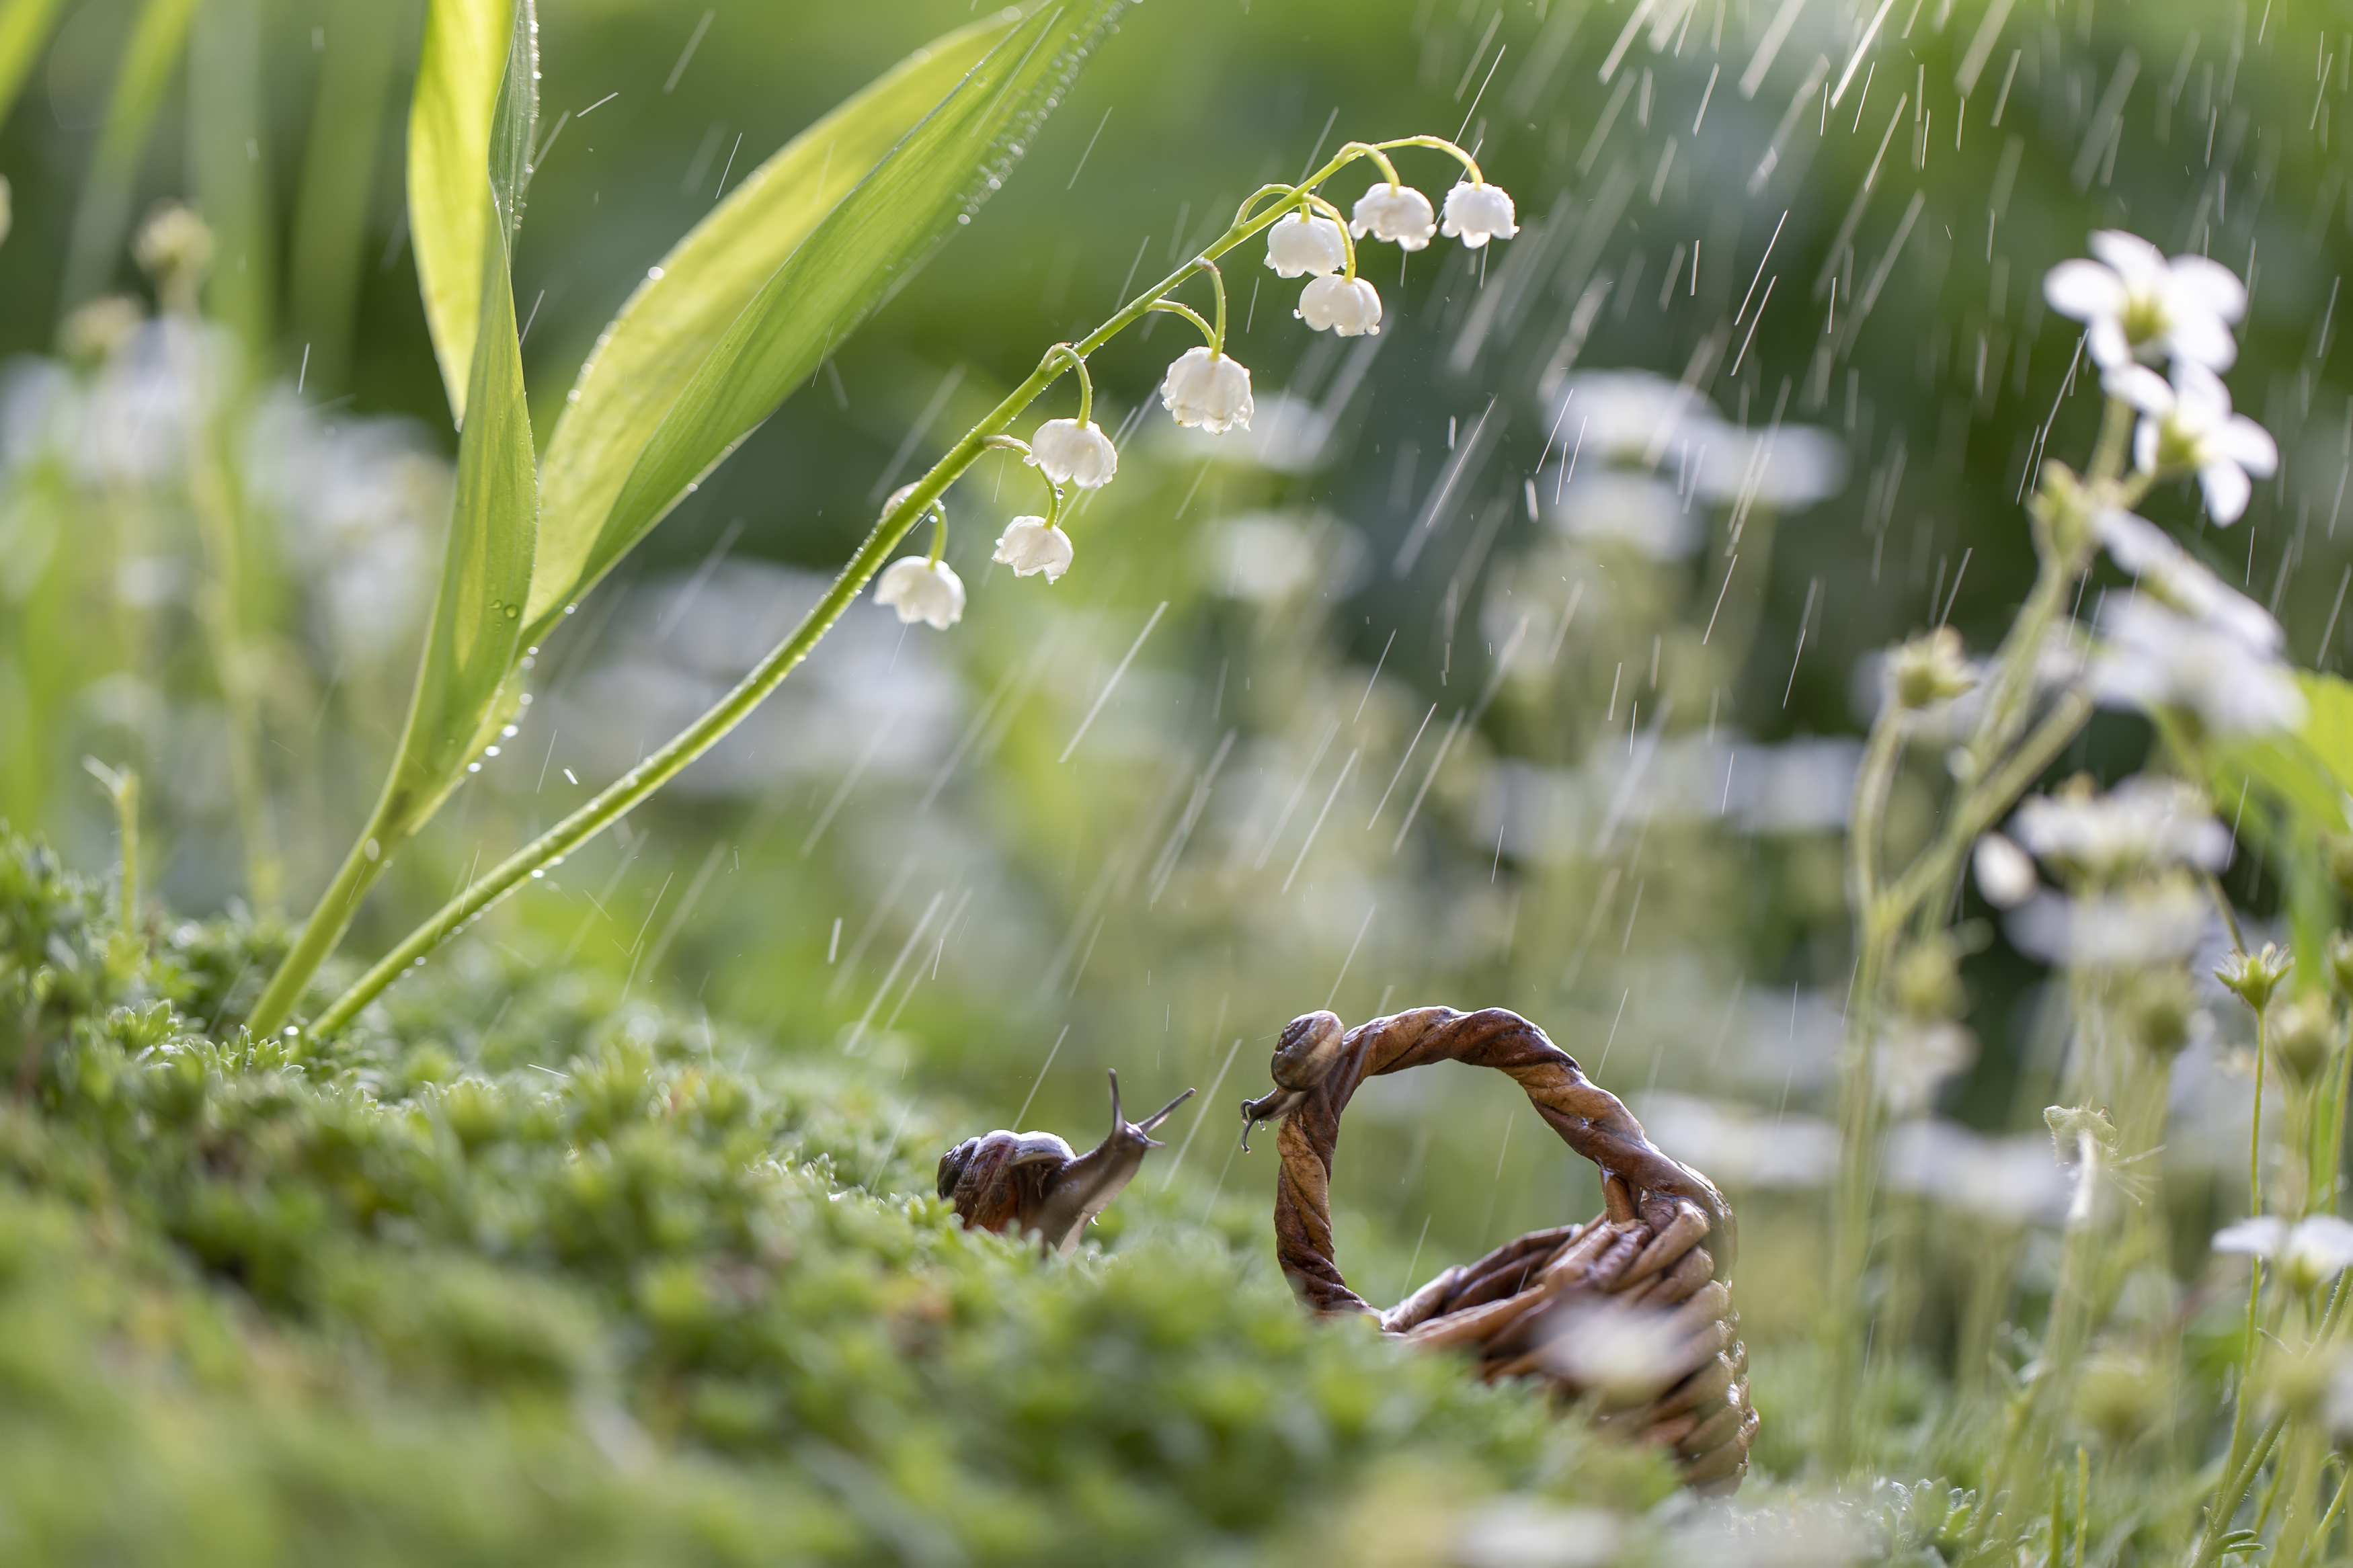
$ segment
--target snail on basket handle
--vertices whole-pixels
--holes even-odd
[[[1727,1279],[1736,1244],[1735,1215],[1710,1181],[1656,1149],[1620,1100],[1596,1085],[1535,1025],[1504,1008],[1464,1013],[1436,1005],[1402,1012],[1348,1029],[1328,1010],[1298,1016],[1283,1032],[1271,1065],[1276,1090],[1241,1107],[1246,1128],[1280,1119],[1274,1227],[1281,1267],[1303,1301],[1320,1312],[1366,1312],[1411,1344],[1472,1350],[1483,1379],[1536,1375],[1572,1397],[1594,1399],[1606,1426],[1672,1450],[1688,1484],[1713,1492],[1737,1488],[1759,1420],[1747,1397],[1746,1363]],[[1496,1068],[1514,1078],[1547,1124],[1600,1171],[1605,1211],[1589,1223],[1530,1233],[1467,1265],[1446,1269],[1384,1313],[1349,1289],[1335,1261],[1328,1190],[1342,1111],[1363,1079],[1447,1059]]]

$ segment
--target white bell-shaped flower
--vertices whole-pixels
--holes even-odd
[[[2252,494],[2252,477],[2267,477],[2276,471],[2279,453],[2272,437],[2260,424],[2232,411],[2229,391],[2218,375],[2195,361],[2177,358],[2170,382],[2141,365],[2126,364],[2109,371],[2103,378],[2105,389],[2136,407],[2143,416],[2136,430],[2135,458],[2139,468],[2158,473],[2192,469],[2197,472],[2214,521],[2226,527],[2243,514]]]
[[[1447,237],[1461,237],[1468,248],[1482,248],[1493,238],[1512,238],[1518,233],[1513,200],[1503,188],[1482,182],[1463,181],[1449,190],[1444,205],[1444,219],[1440,232]]]
[[[1236,427],[1248,428],[1254,408],[1249,370],[1231,357],[1211,352],[1207,346],[1195,346],[1170,364],[1160,390],[1162,400],[1179,425],[1197,426],[1214,436]]]
[[[2062,314],[2086,323],[2088,344],[2094,361],[2105,369],[2169,356],[2221,371],[2233,363],[2237,348],[2230,326],[2245,313],[2245,288],[2228,268],[2201,256],[2187,255],[2168,258],[2154,245],[2128,232],[2105,229],[2091,236],[2090,246],[2099,260],[2070,259],[2052,268],[2044,280],[2045,300]]]
[[[1293,212],[1277,220],[1267,231],[1268,246],[1267,265],[1286,279],[1303,275],[1323,275],[1338,271],[1346,264],[1346,240],[1340,225],[1330,217]]]
[[[1082,489],[1098,489],[1109,483],[1117,472],[1117,451],[1112,441],[1092,419],[1083,425],[1073,419],[1055,419],[1043,424],[1032,436],[1028,461],[1056,484],[1071,483]]]
[[[1332,331],[1343,338],[1377,333],[1382,313],[1381,300],[1372,285],[1363,278],[1346,279],[1335,275],[1314,278],[1306,285],[1295,315],[1315,331]]]
[[[1358,238],[1369,237],[1395,243],[1402,249],[1411,251],[1426,247],[1436,230],[1435,214],[1429,199],[1415,188],[1382,182],[1372,186],[1354,205],[1350,231]]]
[[[956,574],[944,562],[930,561],[921,556],[906,556],[892,563],[881,574],[873,596],[877,604],[894,608],[902,625],[920,620],[943,631],[960,619],[965,602],[965,590]]]
[[[1028,515],[1014,518],[997,542],[993,560],[1010,566],[1018,578],[1043,573],[1049,584],[1057,582],[1069,567],[1074,555],[1072,543],[1067,533],[1040,516]]]

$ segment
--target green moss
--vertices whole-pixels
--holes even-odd
[[[351,1038],[321,1046],[207,1027],[279,940],[252,927],[183,924],[147,946],[121,936],[100,895],[39,850],[0,842],[0,997],[21,1093],[0,1114],[0,1556],[13,1562],[1169,1562],[1277,1560],[1402,1469],[1445,1476],[1454,1495],[1535,1484],[1640,1505],[1665,1489],[1653,1464],[1592,1446],[1529,1393],[1477,1386],[1451,1362],[1402,1352],[1360,1325],[1309,1322],[1273,1274],[1254,1205],[1229,1204],[1205,1221],[1200,1192],[1139,1183],[1103,1231],[1113,1247],[1065,1263],[962,1226],[927,1190],[930,1162],[955,1121],[863,1077],[613,995],[598,982],[473,953],[416,978]]]

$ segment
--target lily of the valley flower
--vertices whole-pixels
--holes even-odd
[[[1370,282],[1361,278],[1349,279],[1328,275],[1315,278],[1306,285],[1295,315],[1314,331],[1332,330],[1341,338],[1377,333],[1382,313],[1381,300]]]
[[[2251,476],[2266,478],[2277,469],[2278,451],[2273,437],[2259,423],[2233,412],[2228,388],[2211,370],[2189,360],[2176,360],[2170,381],[2134,363],[2112,369],[2104,378],[2105,387],[2142,413],[2135,436],[2135,460],[2141,468],[2159,474],[2195,469],[2205,492],[2209,510],[2217,524],[2229,525],[2243,514],[2252,494]]]
[[[1214,436],[1236,427],[1248,428],[1254,408],[1249,370],[1238,362],[1206,346],[1195,346],[1169,365],[1160,390],[1162,400],[1179,425],[1197,426]]]
[[[1071,483],[1082,489],[1098,489],[1109,483],[1116,473],[1117,451],[1111,440],[1092,419],[1082,425],[1079,421],[1066,418],[1048,421],[1034,433],[1027,460],[1056,484]]]
[[[2175,609],[2212,628],[2234,636],[2259,653],[2275,655],[2283,646],[2284,634],[2277,621],[2263,607],[2234,590],[2193,558],[2159,528],[2135,514],[2110,508],[2097,516],[2094,527],[2116,564],[2138,578],[2138,587]]]
[[[892,563],[881,573],[873,595],[875,603],[894,608],[902,625],[920,620],[943,631],[960,619],[965,602],[965,590],[956,574],[944,562],[909,555]]]
[[[1382,183],[1374,184],[1354,205],[1350,230],[1357,238],[1370,237],[1397,244],[1402,250],[1412,251],[1426,247],[1436,230],[1435,213],[1428,198],[1416,189],[1398,184]]]
[[[1011,566],[1018,578],[1043,573],[1049,584],[1056,583],[1068,569],[1075,552],[1068,534],[1041,516],[1027,515],[1014,518],[997,542],[994,561]]]
[[[1267,265],[1285,279],[1337,272],[1347,263],[1346,239],[1339,224],[1330,217],[1293,212],[1277,220],[1267,231],[1268,246]]]
[[[1461,182],[1450,190],[1444,203],[1444,218],[1440,232],[1447,237],[1461,237],[1467,248],[1482,248],[1493,238],[1513,238],[1517,233],[1514,206],[1507,192],[1482,180]]]
[[[2198,255],[2168,258],[2149,242],[2122,230],[2094,233],[2089,243],[2098,260],[2072,259],[2059,264],[2045,277],[2045,298],[2058,312],[2086,323],[2091,354],[2104,369],[2165,356],[2221,371],[2231,367],[2237,349],[2229,325],[2242,317],[2247,300],[2243,285],[2227,268]]]

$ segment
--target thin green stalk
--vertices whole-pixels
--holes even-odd
[[[2036,582],[1998,650],[1966,754],[1973,765],[1936,840],[1883,892],[1878,890],[1879,815],[1894,768],[1896,712],[1883,713],[1868,743],[1850,831],[1850,887],[1854,897],[1857,951],[1841,1068],[1841,1151],[1834,1203],[1828,1359],[1831,1366],[1829,1460],[1841,1469],[1857,1457],[1856,1423],[1868,1415],[1859,1297],[1867,1264],[1878,1155],[1878,1115],[1873,1058],[1883,1011],[1880,995],[1903,926],[1915,917],[1925,928],[1940,922],[1943,902],[1930,897],[1951,886],[1974,839],[2011,805],[2078,732],[2093,710],[2089,697],[2071,689],[2031,731],[2038,666],[2052,628],[2068,612],[2069,596],[2088,566],[2096,538],[2091,517],[2103,506],[2130,505],[2146,488],[2145,477],[2123,473],[2135,416],[2128,405],[2110,398],[2086,484],[2054,478],[2038,495],[2032,531],[2040,563]]]
[[[1988,1509],[1978,1515],[1963,1558],[1967,1563],[1989,1563],[2004,1557],[2003,1543],[1989,1534],[2000,1502],[2023,1484],[2026,1468],[2040,1463],[2051,1426],[2069,1390],[2098,1314],[2093,1286],[2102,1232],[2094,1211],[2104,1167],[2097,1145],[2088,1133],[2078,1132],[2078,1156],[2083,1164],[2076,1210],[2070,1216],[2058,1284],[2053,1293],[2051,1317],[2025,1385],[2014,1394],[2002,1441],[1987,1472]]]
[[[206,387],[216,395],[190,429],[187,456],[189,499],[211,575],[197,595],[198,616],[223,707],[231,787],[244,853],[248,895],[259,910],[274,910],[280,900],[280,869],[261,764],[259,712],[240,601],[247,567],[243,521],[216,448],[216,423],[230,389]],[[167,280],[164,290],[181,331],[172,334],[176,375],[189,387],[205,387],[210,379],[200,353],[195,351],[203,329],[193,300],[193,280]]]
[[[771,694],[860,595],[910,528],[1072,362],[1084,359],[1165,300],[1166,296],[1198,270],[1210,269],[1219,302],[1211,342],[1221,340],[1225,294],[1213,260],[1274,223],[1286,208],[1280,204],[1253,214],[1262,191],[1246,203],[1229,229],[1197,256],[1126,304],[1076,344],[1055,345],[1029,375],[968,432],[881,517],[828,591],[789,636],[711,710],[597,795],[476,881],[409,934],[314,1021],[312,1032],[324,1036],[341,1028],[405,971],[420,963],[430,951],[525,880],[539,875],[633,809],[728,733]],[[273,980],[270,995],[299,992],[342,933],[314,920],[322,931],[315,942],[310,931]],[[1376,148],[1350,142],[1300,186],[1285,187],[1293,196],[1321,184],[1358,156],[1388,161]],[[356,868],[349,858],[327,897],[349,888],[350,902],[374,879],[375,867]],[[1409,139],[1398,145],[1429,145],[1433,139]]]
[[[134,933],[137,927],[139,846],[139,779],[135,770],[110,768],[94,757],[85,757],[84,767],[107,793],[116,812],[120,851],[117,915],[119,929],[127,934]]]
[[[2311,1554],[2316,1548],[2326,1557],[2328,1540],[2346,1504],[2348,1487],[2353,1487],[2353,1467],[2348,1467],[2340,1475],[2334,1497],[2295,1561],[2298,1568],[2311,1560]]]
[[[2263,1107],[2264,1070],[2267,1049],[2267,1009],[2257,1009],[2256,1014],[2257,1035],[2255,1042],[2253,1102],[2251,1122],[2249,1163],[2250,1187],[2250,1215],[2260,1216],[2263,1211],[2260,1168],[2261,1126]]]

